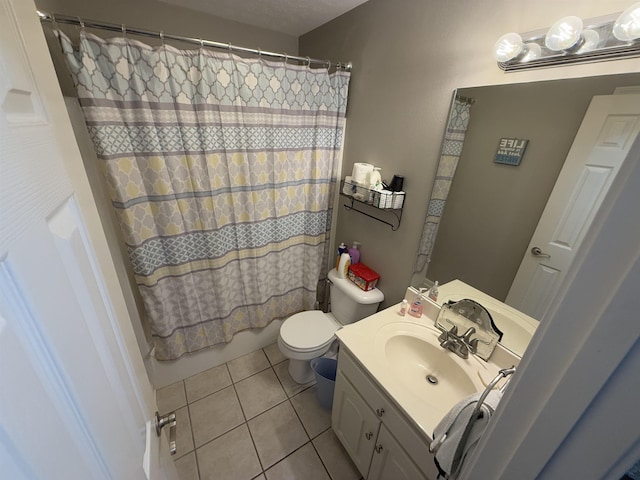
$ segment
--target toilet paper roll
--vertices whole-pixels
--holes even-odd
[[[369,173],[373,171],[374,167],[373,165],[366,163],[355,163],[353,167],[352,174],[352,181],[356,183],[362,185],[366,185]]]

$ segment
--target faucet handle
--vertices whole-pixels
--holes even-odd
[[[468,343],[471,353],[476,354],[477,352],[478,339],[476,337],[469,342]]]
[[[475,333],[476,333],[476,329],[473,327],[471,327],[466,330],[466,332],[462,335],[461,339],[467,343],[469,344],[471,341],[471,335]]]

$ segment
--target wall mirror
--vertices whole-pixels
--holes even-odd
[[[470,100],[469,121],[457,166],[444,207],[429,264],[413,277],[413,286],[425,286],[436,279],[442,284],[457,278],[500,301],[505,301],[532,236],[593,96],[635,93],[640,94],[640,73],[458,89],[454,94]],[[529,141],[520,165],[516,166],[494,163],[496,152],[500,138],[525,139]],[[509,345],[506,337],[502,344]]]

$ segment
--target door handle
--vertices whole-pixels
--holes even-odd
[[[539,247],[533,246],[530,251],[533,256],[547,258],[551,258],[551,255],[548,254],[543,252]]]
[[[171,455],[175,455],[177,451],[176,442],[176,432],[177,424],[175,411],[161,416],[156,410],[155,415],[155,427],[158,438],[161,434],[161,429],[169,424],[169,446]]]

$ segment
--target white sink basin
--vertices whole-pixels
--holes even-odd
[[[374,342],[379,358],[391,371],[396,382],[411,393],[424,399],[434,400],[441,406],[451,406],[461,399],[482,389],[473,375],[475,368],[469,368],[469,360],[461,359],[451,352],[440,347],[437,337],[438,333],[430,328],[406,322],[397,322],[383,326],[378,331]]]
[[[482,391],[500,369],[517,363],[516,357],[498,345],[488,363],[473,356],[465,360],[442,348],[437,339],[440,332],[434,325],[435,319],[425,314],[420,318],[398,315],[399,304],[353,324],[345,326],[336,333],[341,342],[341,348],[346,348],[380,386],[426,437],[430,438],[436,425],[454,405],[468,395]],[[426,375],[434,375],[439,382],[433,386],[426,379]]]
[[[385,350],[386,357],[389,363],[395,370],[397,375],[405,381],[409,387],[427,395],[435,394],[449,396],[459,399],[476,392],[476,387],[462,367],[452,358],[454,354],[444,349],[438,345],[434,346],[429,342],[417,337],[409,335],[394,335],[387,340]]]

